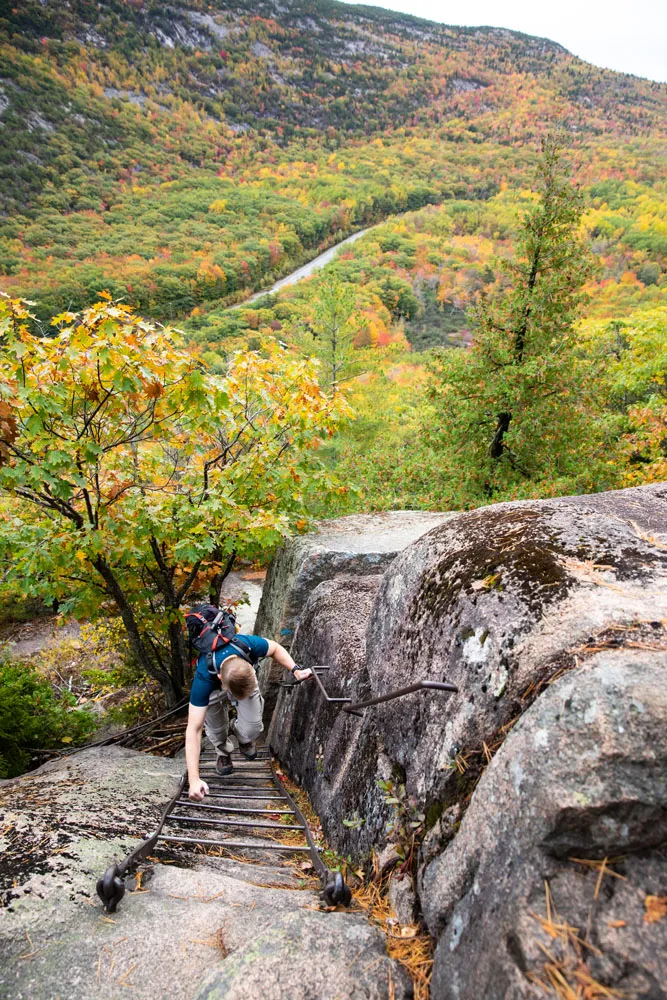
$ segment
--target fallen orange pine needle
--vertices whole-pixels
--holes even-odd
[[[667,916],[667,895],[663,896],[647,895],[644,900],[645,906],[644,923],[650,923],[657,922]]]

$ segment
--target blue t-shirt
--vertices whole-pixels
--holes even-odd
[[[200,708],[208,706],[211,693],[215,690],[219,690],[221,685],[218,679],[208,672],[206,660],[206,654],[202,654],[198,660],[195,675],[192,682],[190,693],[190,704]],[[269,647],[268,641],[260,636],[239,634],[238,638],[244,640],[254,656],[258,659],[267,656]],[[214,652],[216,666],[218,669],[223,660],[231,656],[238,655],[238,651],[228,644]]]

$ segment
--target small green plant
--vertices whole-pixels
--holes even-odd
[[[346,858],[332,849],[327,848],[322,851],[322,858],[327,868],[331,871],[339,871],[346,880],[349,874],[353,874],[357,878],[362,880],[365,876],[364,870],[349,854]]]
[[[60,748],[85,741],[97,727],[94,717],[84,710],[74,710],[70,708],[72,698],[68,695],[59,698],[48,681],[41,678],[33,667],[26,664],[0,660],[0,778],[13,777],[23,773],[30,764],[31,750]]]
[[[353,829],[359,829],[365,824],[365,819],[359,816],[357,811],[348,819],[343,819],[343,824],[346,828]]]
[[[405,785],[391,780],[378,780],[378,786],[382,793],[385,804],[394,807],[394,814],[387,832],[395,844],[399,857],[405,862],[411,863],[415,847],[423,834],[426,815],[420,811],[415,799],[407,794]]]

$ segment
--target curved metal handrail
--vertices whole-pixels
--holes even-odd
[[[446,682],[423,680],[376,697],[353,703],[351,697],[329,695],[324,686],[318,672],[331,669],[328,665],[318,665],[310,668],[320,692],[328,703],[340,706],[342,711],[360,716],[363,714],[360,710],[393,700],[423,690],[433,690],[451,693],[458,693],[459,689],[456,685]],[[284,684],[281,687],[290,688],[300,687],[304,681],[294,683]]]

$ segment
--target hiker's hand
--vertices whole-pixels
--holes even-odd
[[[299,668],[292,673],[296,681],[300,682],[306,680],[314,674],[311,668]]]
[[[188,798],[197,801],[203,800],[205,796],[209,794],[209,789],[207,783],[199,778],[196,782],[190,782]]]

